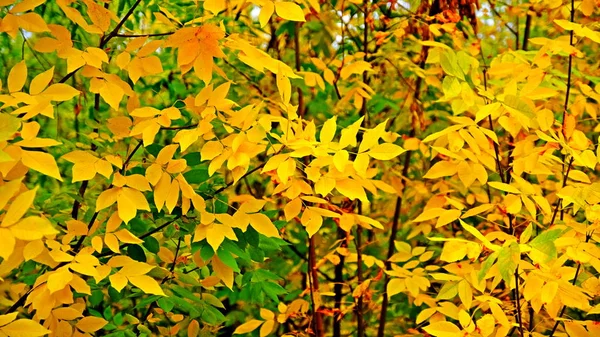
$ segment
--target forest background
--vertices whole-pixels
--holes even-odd
[[[0,0],[0,79],[0,337],[75,336],[342,336],[498,336],[600,336],[600,251],[596,229],[600,223],[600,187],[596,170],[600,157],[597,114],[600,100],[599,3],[595,0],[474,1],[470,0],[399,1],[348,0],[326,1],[216,0],[194,1],[120,0]]]

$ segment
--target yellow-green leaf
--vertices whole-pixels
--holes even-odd
[[[12,139],[14,135],[18,130],[21,125],[21,123],[19,119],[15,117],[8,114],[2,113],[0,116],[0,142]]]

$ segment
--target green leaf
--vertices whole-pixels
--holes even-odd
[[[200,255],[203,260],[207,261],[214,256],[214,251],[210,245],[206,242],[205,241],[207,240],[202,240],[203,244],[201,248]]]
[[[158,240],[151,236],[147,236],[149,237],[144,238],[144,241],[143,246],[150,252],[155,254],[159,252],[160,248],[160,246]]]
[[[543,262],[547,262],[553,259],[557,259],[557,250],[554,241],[562,236],[563,230],[559,229],[554,229],[543,232],[532,240],[529,244],[530,246],[543,254],[545,258]]]
[[[287,292],[284,288],[279,285],[279,284],[271,282],[263,282],[265,283],[261,283],[263,291],[264,291],[267,296],[277,303],[279,303],[278,295],[286,294]]]
[[[222,262],[236,272],[240,272],[240,270],[235,259],[231,254],[230,252],[226,250],[221,247],[220,246],[217,252],[217,255]]]
[[[173,310],[174,305],[173,301],[166,297],[161,297],[157,302],[160,308],[162,309],[166,312],[171,312],[172,308]]]
[[[195,166],[200,165],[201,161],[200,158],[201,158],[199,152],[190,152],[192,153],[188,153],[182,157],[182,158],[186,160],[186,164],[191,167]]]
[[[499,252],[497,265],[501,276],[506,283],[509,283],[512,278],[513,278],[520,259],[520,252],[519,245],[515,242],[511,242],[507,247],[503,247]]]
[[[209,180],[210,177],[208,173],[208,168],[206,167],[201,167],[189,171],[183,174],[184,177],[186,181],[190,184],[200,184],[205,182]]]
[[[174,286],[170,289],[174,292],[184,298],[191,300],[195,302],[201,302],[201,299],[196,295],[187,289],[180,286]]]
[[[478,279],[479,281],[483,280],[483,279],[491,267],[492,267],[498,256],[499,252],[495,252],[487,257],[485,261],[484,261],[478,274]]]
[[[456,55],[453,50],[443,50],[440,54],[440,63],[444,72],[450,75],[457,77],[458,79],[465,80],[463,72],[458,63]]]
[[[140,245],[134,244],[130,244],[132,245],[127,246],[127,255],[133,259],[133,260],[141,262],[145,262],[147,261],[145,253],[143,249]]]

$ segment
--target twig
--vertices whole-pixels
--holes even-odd
[[[113,37],[117,35],[119,30],[133,13],[136,8],[141,2],[141,0],[137,0],[130,8],[128,12],[125,15],[108,35],[102,38],[101,37],[100,48],[103,48]]]
[[[294,50],[295,58],[295,66],[297,72],[301,71],[300,52],[300,43],[299,39],[300,29],[300,24],[298,21],[295,25],[295,29],[294,40],[295,46]],[[305,113],[304,100],[303,92],[301,87],[297,85],[298,101],[298,114],[302,119]]]
[[[519,330],[521,337],[525,337],[523,323],[521,312],[520,298],[519,287],[519,280],[518,265],[517,267],[514,274],[515,280],[515,292],[514,290],[515,295],[516,305],[517,315],[519,326]]]
[[[111,39],[117,35],[119,30],[127,20],[132,14],[136,7],[140,4],[141,0],[137,0],[113,30],[106,37],[101,38],[99,48],[103,48]],[[64,83],[74,75],[81,68],[77,68],[66,75],[58,82],[60,83]]]
[[[172,31],[174,32],[157,33],[143,34],[117,34],[113,35],[116,37],[127,38],[148,37],[155,37],[166,36],[174,34],[176,32]]]

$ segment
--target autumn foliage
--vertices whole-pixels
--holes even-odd
[[[0,0],[0,44],[2,60],[0,103],[0,337],[75,336],[358,336],[502,337],[507,336],[600,336],[600,236],[600,186],[596,169],[600,161],[598,114],[600,98],[600,12],[597,0],[487,1],[249,0],[162,1],[156,0]]]

